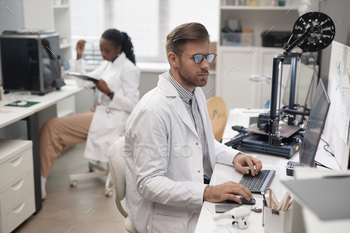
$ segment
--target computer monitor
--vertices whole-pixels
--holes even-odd
[[[299,152],[299,161],[303,166],[314,167],[315,156],[317,151],[318,146],[323,130],[327,116],[330,104],[330,101],[327,93],[321,80],[320,80],[318,85],[316,91],[311,110],[308,122],[306,128],[303,141],[301,148]]]

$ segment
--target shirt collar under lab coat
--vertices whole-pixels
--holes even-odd
[[[167,76],[167,80],[175,87],[178,92],[181,99],[183,99],[188,105],[190,102],[190,100],[194,101],[194,91],[193,93],[189,91],[183,87],[175,80],[171,74],[170,70],[169,72],[169,76]]]
[[[168,71],[160,75],[159,76],[159,80],[157,84],[158,87],[165,93],[166,97],[176,97],[180,98],[180,97],[175,87],[167,80],[167,76],[169,76],[169,71]],[[198,101],[199,93],[197,89],[200,89],[200,87],[196,87],[193,93],[198,103]]]

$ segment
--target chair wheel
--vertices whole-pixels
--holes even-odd
[[[107,198],[108,197],[112,197],[113,195],[113,190],[110,190],[109,192],[105,194]]]
[[[72,187],[76,187],[77,185],[77,181],[75,180],[71,180],[70,183],[71,188]]]

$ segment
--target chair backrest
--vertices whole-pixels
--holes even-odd
[[[108,156],[108,161],[110,168],[112,178],[114,185],[115,199],[117,207],[119,211],[125,218],[128,216],[121,204],[121,202],[125,197],[126,188],[125,175],[125,160],[123,156],[122,157],[123,147],[125,143],[125,138],[124,136],[120,138],[117,141],[110,145],[107,152]]]
[[[220,142],[222,138],[224,131],[227,119],[227,110],[226,105],[224,101],[221,97],[213,97],[209,99],[208,99],[206,104],[207,104],[208,113],[210,118],[213,132],[215,139]]]

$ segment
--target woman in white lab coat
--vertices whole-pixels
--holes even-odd
[[[140,73],[139,69],[135,66],[135,58],[130,37],[126,33],[113,29],[109,29],[103,33],[100,42],[100,46],[101,54],[105,61],[95,70],[86,74],[100,80],[95,82],[96,89],[94,95],[94,104],[95,108],[89,111],[65,117],[52,119],[46,122],[41,130],[40,139],[41,173],[42,198],[46,198],[45,186],[46,180],[59,153],[65,148],[82,142],[87,141],[84,156],[87,158],[102,161],[108,161],[103,152],[108,146],[111,143],[118,139],[124,132],[126,120],[139,99],[139,89],[138,91]],[[83,67],[82,59],[82,54],[86,41],[80,40],[77,45],[77,59],[75,66],[76,71],[82,73],[86,73]],[[86,85],[88,81],[79,84]]]

